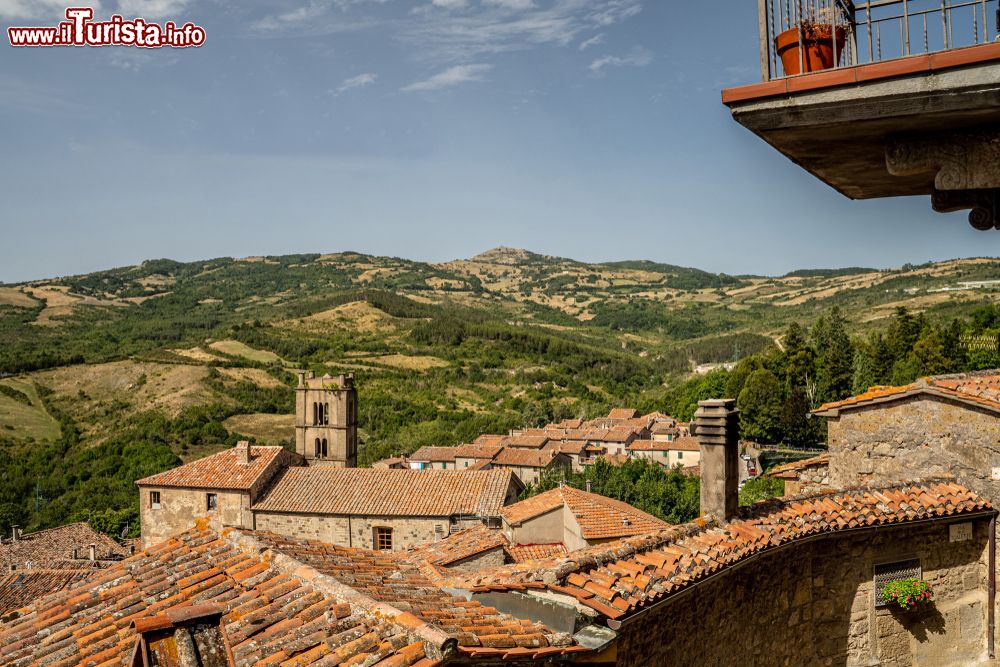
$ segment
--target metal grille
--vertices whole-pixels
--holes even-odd
[[[889,600],[885,599],[883,593],[888,582],[909,579],[922,579],[922,572],[919,558],[876,565],[874,569],[874,585],[875,607],[882,607],[889,604]]]

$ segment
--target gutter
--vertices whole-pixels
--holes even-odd
[[[793,540],[769,549],[758,552],[729,567],[724,568],[690,585],[681,591],[640,609],[635,613],[621,620],[608,619],[607,624],[610,629],[617,631],[649,612],[684,597],[700,586],[721,576],[726,575],[764,556],[768,556],[784,549],[845,534],[866,531],[890,530],[896,528],[915,526],[945,521],[947,525],[961,521],[974,520],[989,517],[991,529],[989,541],[990,551],[990,578],[989,587],[990,605],[989,616],[990,634],[988,638],[991,657],[993,653],[993,637],[994,617],[993,601],[995,594],[995,528],[998,511],[992,509],[944,518],[940,517],[924,519],[896,524],[877,526],[862,526],[809,536],[801,539]]]

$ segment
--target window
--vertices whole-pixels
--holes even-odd
[[[151,491],[149,496],[150,506],[151,509],[159,509],[161,506],[160,491]]]
[[[683,459],[684,453],[683,451],[678,451],[678,455],[677,456],[678,460],[679,460]]]
[[[218,509],[218,501],[217,494],[213,493],[206,493],[206,506],[208,511],[214,511]]]
[[[909,579],[922,579],[922,571],[920,560],[916,558],[906,560],[877,564],[874,568],[874,589],[875,607],[887,606],[890,602],[883,597],[883,591],[886,585],[891,581]]]
[[[312,405],[313,409],[313,421],[312,419],[313,426],[319,424],[319,410],[318,403],[314,402]]]
[[[328,441],[324,438],[321,442],[321,447],[320,458],[327,458],[328,454]]]
[[[387,527],[374,527],[374,549],[381,551],[392,551],[392,529]]]
[[[323,422],[324,426],[329,424],[329,403],[324,403],[323,415],[324,417]]]

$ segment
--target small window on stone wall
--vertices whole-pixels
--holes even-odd
[[[387,527],[374,527],[374,546],[376,550],[385,551],[392,551],[392,529]]]
[[[161,506],[160,491],[151,491],[149,496],[151,509],[159,509]]]
[[[882,607],[888,605],[889,601],[884,598],[883,592],[887,584],[892,581],[911,579],[922,579],[922,570],[919,558],[914,558],[905,560],[876,564],[874,568],[874,591],[875,607]]]
[[[218,506],[218,501],[217,494],[213,493],[206,493],[206,502],[207,510],[212,511],[217,510]]]

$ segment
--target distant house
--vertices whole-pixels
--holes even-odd
[[[456,469],[456,463],[455,459],[456,453],[454,447],[431,446],[425,446],[420,448],[408,457],[409,465],[410,469],[423,470],[441,470]]]
[[[410,468],[408,456],[400,456],[398,457],[392,457],[380,460],[372,463],[371,467],[377,469],[408,469]]]
[[[683,467],[692,467],[700,464],[700,447],[697,439],[688,436],[674,439],[669,441],[651,440],[634,440],[626,447],[630,458],[651,461],[669,468],[679,465]]]
[[[572,466],[570,459],[565,455],[552,450],[538,450],[523,448],[504,448],[491,462],[491,466],[495,469],[504,469],[509,470],[516,475],[525,485],[537,483],[543,474],[560,470],[570,470]]]

